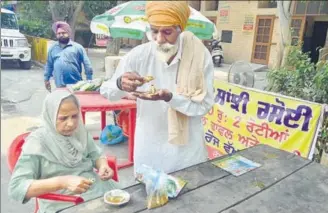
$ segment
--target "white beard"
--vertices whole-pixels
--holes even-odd
[[[179,38],[174,45],[167,43],[163,44],[159,44],[156,42],[155,42],[157,46],[156,50],[156,54],[159,59],[164,62],[167,63],[171,57],[175,55],[178,51],[179,45]]]

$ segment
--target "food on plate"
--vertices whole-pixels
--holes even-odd
[[[153,80],[154,80],[154,77],[152,76],[146,76],[144,77],[143,78],[143,82],[138,81],[140,80],[135,80],[136,83],[140,86],[141,86],[146,83],[148,83]]]
[[[152,95],[156,94],[157,90],[153,84],[152,84],[148,92],[151,96]]]
[[[104,194],[104,202],[110,205],[116,206],[120,206],[125,204],[129,202],[130,198],[130,194],[124,190],[116,189],[114,190],[109,191]]]
[[[147,83],[155,79],[154,78],[153,76],[147,76],[145,77],[144,78],[144,82],[148,82]]]
[[[109,196],[108,198],[107,196],[107,201],[113,203],[117,204],[123,202],[125,198],[122,196]]]

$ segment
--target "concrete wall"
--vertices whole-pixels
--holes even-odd
[[[279,39],[279,21],[277,16],[278,12],[276,8],[258,8],[258,1],[219,1],[219,12],[221,8],[228,8],[229,14],[226,20],[220,19],[220,15],[218,15],[217,22],[217,26],[219,33],[220,38],[222,30],[233,30],[232,43],[222,43],[224,52],[225,62],[230,63],[240,60],[251,61],[252,52],[253,46],[254,35],[256,26],[256,15],[275,15],[276,17],[274,24],[269,58],[269,62],[268,66],[272,68],[275,64],[277,56],[277,47]],[[253,30],[248,32],[242,30],[246,14],[247,15],[253,15]]]

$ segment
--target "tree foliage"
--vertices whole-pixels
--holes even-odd
[[[76,26],[77,19],[80,12],[84,12],[88,20],[90,20],[96,15],[103,13],[111,8],[116,5],[116,1],[19,1],[17,11],[20,27],[22,32],[34,36],[43,37],[52,39],[55,37],[51,32],[51,27],[53,22],[58,21],[62,21],[66,20],[71,26],[73,30],[73,34]]]
[[[74,41],[75,34],[75,30],[79,14],[80,14],[82,10],[84,5],[84,1],[49,1],[49,5],[52,16],[52,20],[53,22],[60,21],[66,21],[70,26],[72,30],[71,35],[71,37]]]
[[[101,14],[114,7],[117,5],[117,1],[116,0],[113,0],[109,1],[85,1],[84,7],[83,10],[88,20],[90,20],[95,16]]]
[[[48,22],[34,20],[22,19],[20,20],[19,21],[19,25],[20,31],[24,34],[33,36],[38,37],[51,39],[53,36],[53,34]]]
[[[309,53],[302,53],[302,45],[301,43],[296,46],[289,46],[285,64],[281,67],[276,69],[271,70],[268,74],[268,79],[269,83],[267,89],[271,91],[298,98],[323,104],[328,102],[328,61],[319,61],[318,63],[314,64],[309,56]]]
[[[17,14],[20,30],[21,32],[25,34],[39,37],[50,38],[52,37],[52,33],[51,28],[50,26],[52,21],[51,16],[50,9],[48,6],[48,2],[46,1],[24,1],[22,2],[18,2],[16,16]]]

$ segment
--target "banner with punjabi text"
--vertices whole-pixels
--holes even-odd
[[[322,105],[276,94],[243,87],[226,82],[214,80],[215,95],[215,104],[209,113],[202,118],[204,129],[204,137],[209,153],[209,159],[233,153],[235,152],[258,144],[264,144],[296,154],[308,159],[314,144],[313,142],[317,134],[318,126],[321,115]]]

